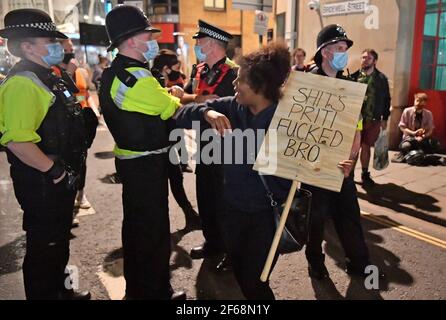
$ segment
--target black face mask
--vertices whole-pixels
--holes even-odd
[[[169,80],[171,81],[175,81],[179,79],[181,75],[182,74],[178,71],[171,70],[171,72],[168,76]]]
[[[75,54],[73,53],[65,53],[63,61],[63,63],[68,64],[71,60],[72,59],[76,58],[75,57]]]

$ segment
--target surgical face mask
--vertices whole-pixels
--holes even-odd
[[[208,46],[210,42],[208,41],[206,44],[202,45],[196,45],[194,48],[195,54],[197,59],[201,62],[207,61],[206,60],[208,56],[209,54],[210,53],[206,54],[203,52],[203,48],[204,48]]]
[[[64,50],[61,44],[57,43],[50,43],[52,44],[47,44],[46,47],[48,51],[48,55],[44,56],[41,57],[44,62],[50,67],[54,65],[58,65],[59,64],[63,61],[64,57]]]
[[[341,71],[344,70],[348,63],[348,53],[346,52],[335,52],[333,58],[330,62],[331,67],[335,70],[337,71]]]
[[[147,62],[148,61],[152,60],[158,55],[159,51],[159,46],[157,41],[155,40],[151,40],[146,42],[136,39],[137,42],[142,42],[146,44],[148,49],[144,52],[140,51],[143,55]]]
[[[65,53],[64,56],[63,62],[66,64],[68,64],[71,60],[75,58],[75,54],[73,53]]]
[[[195,53],[196,57],[200,62],[204,62],[207,58],[207,55],[202,52],[202,47],[197,45],[194,48]]]
[[[182,74],[178,71],[172,70],[171,71],[168,75],[169,80],[171,81],[175,81],[179,79],[181,75]]]

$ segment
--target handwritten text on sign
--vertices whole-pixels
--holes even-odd
[[[279,105],[272,121],[266,138],[256,162],[255,169],[264,174],[273,175],[292,180],[297,180],[312,185],[338,192],[342,189],[343,175],[337,167],[338,163],[349,158],[367,85],[353,82],[310,74],[293,72],[285,88],[285,94]],[[271,141],[275,136],[277,141]]]

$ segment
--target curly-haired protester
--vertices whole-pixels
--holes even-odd
[[[270,202],[266,195],[265,188],[257,172],[253,170],[252,165],[263,139],[258,138],[255,148],[243,142],[243,150],[235,150],[239,156],[243,154],[243,164],[225,163],[224,171],[226,210],[219,218],[223,229],[224,240],[233,263],[234,273],[243,293],[248,300],[263,300],[274,299],[274,295],[268,283],[260,282],[260,276],[273,240],[275,230],[273,210]],[[218,99],[201,105],[195,104],[189,105],[180,110],[176,117],[179,126],[190,128],[193,121],[199,120],[203,123],[207,123],[222,134],[227,129],[239,129],[245,132],[249,130],[267,130],[273,117],[282,94],[282,87],[288,76],[290,68],[290,54],[288,48],[281,44],[271,44],[264,48],[241,58],[238,77],[234,82],[236,97]],[[276,199],[279,203],[283,202],[287,196],[291,186],[291,181],[267,175],[265,179]],[[250,151],[255,149],[255,154]]]

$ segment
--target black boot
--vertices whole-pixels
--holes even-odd
[[[82,301],[86,301],[91,299],[91,293],[88,291],[79,291],[69,290],[65,290],[59,294],[58,299],[61,300],[71,300]]]
[[[176,301],[183,301],[187,299],[187,296],[185,292],[183,291],[176,291],[178,292],[174,292],[171,297],[171,300]]]
[[[319,259],[307,259],[308,261],[308,268],[309,276],[312,278],[320,280],[328,279],[329,277],[329,273],[326,267],[324,262],[325,260],[325,255],[321,255],[323,256]]]
[[[362,178],[362,182],[364,186],[372,187],[376,184],[370,176],[370,172],[364,170],[361,176]]]
[[[192,230],[197,230],[201,228],[201,220],[197,212],[189,205],[189,206],[182,208],[183,212],[185,216],[186,226],[185,224],[185,229]]]
[[[222,253],[212,247],[210,247],[206,242],[201,246],[199,246],[191,249],[190,256],[193,260],[195,260],[207,258],[212,258]]]

